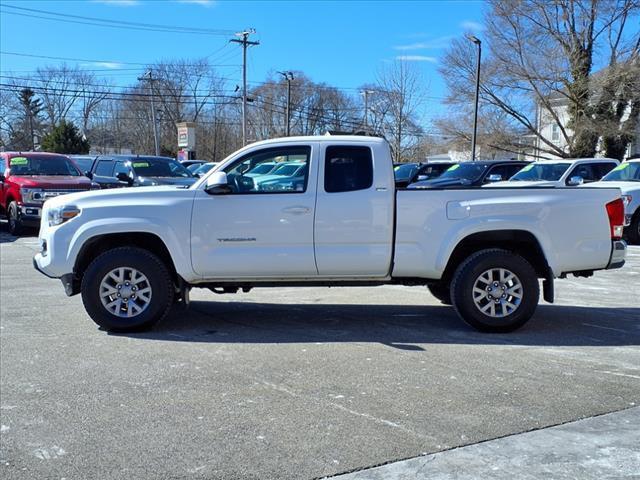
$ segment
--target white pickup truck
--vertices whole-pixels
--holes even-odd
[[[588,277],[596,270],[622,267],[627,245],[621,240],[624,211],[619,189],[554,189],[536,188],[396,190],[389,146],[382,138],[354,136],[290,137],[259,142],[235,152],[190,188],[173,186],[107,190],[66,195],[45,202],[40,232],[41,251],[34,256],[34,267],[49,277],[61,278],[68,296],[80,293],[89,316],[106,330],[129,331],[149,328],[164,317],[175,302],[187,303],[191,287],[206,287],[217,293],[235,293],[256,287],[317,286],[425,285],[442,303],[451,304],[465,321],[481,331],[506,332],[522,326],[533,315],[540,297],[539,279],[543,279],[544,299],[553,302],[553,279],[571,274]],[[304,165],[292,176],[283,176],[264,190],[251,172],[268,162],[286,162]]]

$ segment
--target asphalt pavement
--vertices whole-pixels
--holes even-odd
[[[32,269],[31,258],[38,246],[34,236],[17,239],[1,232],[0,239],[0,477],[15,479],[132,479],[310,479],[359,471],[359,478],[376,465],[455,452],[500,439],[615,412],[635,412],[640,400],[640,247],[631,247],[628,264],[622,270],[599,272],[592,278],[557,281],[558,304],[541,304],[534,318],[522,330],[506,335],[479,334],[461,322],[450,307],[442,306],[422,287],[328,288],[260,288],[245,294],[221,295],[194,289],[190,311],[176,310],[152,332],[115,336],[99,330],[85,314],[80,297],[65,297],[60,281],[48,279]],[[630,463],[620,466],[620,477],[637,474]],[[575,455],[566,462],[581,472]]]

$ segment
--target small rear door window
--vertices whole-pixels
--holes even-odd
[[[368,189],[373,185],[373,167],[371,150],[369,147],[353,146],[331,146],[327,148],[325,158],[324,187],[326,192],[331,193],[355,191]]]

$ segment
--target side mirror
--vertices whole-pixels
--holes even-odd
[[[213,172],[207,179],[205,190],[208,194],[213,195],[218,195],[231,193],[232,191],[231,187],[228,184],[227,176],[225,172]]]
[[[580,176],[573,176],[567,181],[567,185],[570,186],[578,186],[583,184],[584,183],[584,179]]]
[[[488,178],[488,182],[497,182],[502,181],[502,175],[498,174],[490,174]]]
[[[6,179],[4,174],[2,173],[0,173],[0,182],[4,182],[5,180]]]
[[[116,179],[121,182],[125,182],[130,185],[133,184],[133,181],[129,175],[123,172],[118,172],[116,176]]]
[[[93,179],[93,173],[89,171],[85,171],[84,173],[86,177],[90,178],[88,179]]]

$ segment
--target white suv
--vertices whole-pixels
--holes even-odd
[[[605,158],[597,159],[576,159],[545,161],[537,161],[524,167],[507,181],[493,183],[485,186],[487,188],[500,187],[556,186],[554,187],[576,186],[586,183],[595,182],[601,179],[619,164],[618,160]]]

